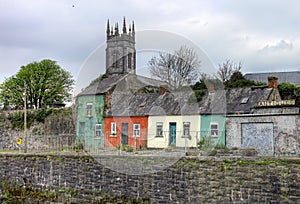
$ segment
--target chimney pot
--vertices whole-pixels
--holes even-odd
[[[272,88],[277,89],[278,87],[278,78],[274,76],[269,76],[268,79],[268,88]]]
[[[214,93],[215,91],[215,87],[214,83],[210,82],[209,85],[209,93]]]
[[[169,92],[168,87],[169,86],[165,83],[164,83],[160,85],[159,90],[160,95],[162,95],[167,92]]]

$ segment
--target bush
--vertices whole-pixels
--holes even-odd
[[[201,150],[212,148],[213,148],[213,144],[210,136],[206,136],[202,137],[200,141],[198,143],[198,149]]]
[[[129,152],[133,152],[133,148],[127,145],[122,145],[122,151]],[[120,145],[118,144],[116,148],[119,150],[120,150]]]

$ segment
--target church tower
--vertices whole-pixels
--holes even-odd
[[[128,30],[127,30],[125,17],[124,16],[122,29],[122,33],[119,33],[119,28],[118,23],[110,27],[109,19],[107,22],[106,35],[107,33],[106,62],[106,74],[110,75],[121,74],[136,73],[136,60],[135,37],[135,33],[134,22],[130,25]]]

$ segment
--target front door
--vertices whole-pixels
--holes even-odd
[[[176,124],[175,122],[171,122],[169,125],[169,133],[170,141],[170,145],[176,145]]]
[[[121,140],[122,144],[127,145],[128,145],[128,123],[122,123],[122,131]]]

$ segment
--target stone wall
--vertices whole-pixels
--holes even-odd
[[[226,145],[229,147],[239,147],[254,148],[258,151],[259,155],[263,155],[290,156],[300,156],[300,114],[287,114],[283,115],[279,114],[266,114],[264,115],[240,115],[228,116],[226,119]],[[249,128],[245,127],[249,125]],[[249,141],[250,138],[253,141]],[[273,127],[268,127],[271,125]],[[249,137],[246,135],[249,134]],[[246,131],[249,129],[250,131]],[[247,141],[245,141],[245,137]],[[248,142],[248,144],[244,143]]]
[[[44,122],[38,122],[34,121],[27,129],[28,150],[47,149],[59,149],[63,146],[68,146],[72,145],[75,141],[75,127],[72,110],[69,108],[64,109],[56,109],[49,115],[45,117]],[[23,120],[21,124],[22,128],[18,127],[13,127],[9,119],[9,114],[16,114],[19,112],[23,114],[23,111],[0,111],[0,150],[6,150],[23,149],[24,147],[24,135]],[[23,144],[18,146],[17,140],[21,138],[23,140]],[[28,110],[28,112],[32,112],[36,110]],[[57,143],[61,142],[61,144]]]
[[[133,169],[142,169],[145,165],[136,161],[136,165],[132,165],[137,156],[128,157],[112,156],[104,156],[92,157],[85,155],[54,155],[0,154],[0,170],[2,183],[6,182],[11,186],[18,186],[23,189],[31,187],[44,191],[51,189],[60,195],[60,202],[75,203],[91,203],[106,193],[113,195],[123,194],[137,198],[148,198],[151,203],[300,203],[300,158],[264,158],[254,157],[218,158],[214,157],[188,158],[182,158],[170,165],[157,171],[150,171],[146,174],[131,174]],[[138,157],[139,161],[156,162],[164,166],[166,158],[158,157]],[[106,168],[105,161],[109,161],[116,166],[112,169]],[[116,165],[124,172],[117,171]]]

